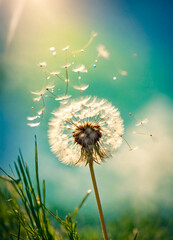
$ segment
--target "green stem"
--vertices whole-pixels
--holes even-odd
[[[93,162],[89,162],[89,167],[92,181],[95,194],[97,204],[100,218],[102,228],[104,239],[104,240],[108,240],[108,239],[105,223],[103,213],[101,204],[98,190],[95,176],[93,166]]]

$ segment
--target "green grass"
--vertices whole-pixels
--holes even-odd
[[[28,166],[23,157],[20,150],[17,162],[14,163],[15,173],[11,166],[12,175],[10,175],[1,168],[3,175],[0,175],[1,180],[0,181],[1,186],[0,191],[0,228],[1,240],[25,239],[32,240],[59,240],[63,239],[78,240],[99,240],[103,238],[100,224],[91,217],[90,224],[86,223],[84,217],[77,214],[89,195],[88,191],[80,203],[72,213],[68,213],[64,220],[60,217],[57,211],[55,213],[46,207],[46,188],[45,179],[41,184],[39,176],[38,162],[37,143],[35,138],[35,180],[31,178]],[[109,240],[173,240],[173,213],[172,209],[164,208],[162,205],[162,211],[158,210],[149,214],[143,214],[139,213],[135,215],[134,211],[129,212],[115,220],[106,223]],[[34,184],[36,179],[36,187]],[[62,212],[60,208],[58,212]]]
[[[1,168],[2,172],[7,176],[1,176],[1,179],[5,180],[12,185],[15,191],[19,197],[12,195],[8,201],[10,204],[11,210],[13,217],[15,216],[18,222],[18,231],[15,233],[11,233],[11,236],[15,237],[18,239],[24,239],[24,234],[29,240],[33,239],[40,240],[52,240],[65,239],[61,237],[65,234],[61,234],[55,229],[51,226],[49,221],[48,214],[52,215],[56,221],[58,221],[62,227],[64,227],[66,234],[70,240],[78,240],[79,238],[76,227],[77,227],[75,220],[76,215],[79,210],[87,198],[89,194],[88,191],[84,198],[77,208],[76,208],[72,214],[67,214],[65,221],[59,217],[57,213],[55,214],[46,207],[45,181],[44,179],[42,185],[40,185],[39,173],[38,168],[38,163],[37,142],[35,138],[35,164],[36,186],[35,190],[30,175],[28,165],[24,161],[21,152],[18,157],[17,163],[14,163],[17,176],[16,177],[12,168],[11,169],[14,176],[11,176],[8,174]],[[21,229],[23,230],[23,234],[21,234]]]

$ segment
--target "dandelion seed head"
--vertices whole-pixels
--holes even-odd
[[[104,45],[99,45],[97,49],[98,51],[98,55],[104,58],[109,59],[109,57],[110,53],[106,50]]]
[[[75,100],[71,100],[66,106],[62,106],[56,111],[52,113],[55,117],[51,119],[49,124],[50,126],[48,134],[49,138],[49,142],[51,147],[52,152],[65,164],[80,165],[86,165],[88,162],[93,161],[100,163],[110,156],[121,144],[122,140],[122,136],[124,132],[123,121],[120,116],[118,109],[114,107],[111,103],[104,99],[100,100],[95,97],[86,97]]]

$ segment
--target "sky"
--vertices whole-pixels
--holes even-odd
[[[40,177],[46,179],[48,195],[47,200],[50,205],[63,204],[64,208],[70,209],[76,206],[88,188],[92,188],[88,169],[63,165],[50,151],[47,134],[48,128],[48,121],[51,116],[48,111],[39,128],[28,128],[26,118],[32,114],[33,101],[30,91],[41,90],[45,82],[45,77],[39,66],[40,62],[46,61],[52,71],[58,70],[66,61],[61,49],[70,44],[70,50],[79,49],[87,43],[93,30],[98,34],[81,58],[74,58],[78,64],[84,61],[85,65],[90,65],[97,54],[97,47],[102,43],[110,53],[109,59],[100,58],[95,68],[91,69],[87,74],[82,73],[82,82],[90,86],[82,95],[90,95],[105,98],[118,108],[124,121],[125,129],[125,136],[133,145],[137,145],[139,149],[134,152],[129,152],[125,142],[115,155],[101,166],[96,166],[96,173],[106,213],[111,213],[111,206],[118,211],[120,202],[125,205],[128,198],[132,205],[140,205],[145,201],[149,203],[149,199],[154,201],[159,199],[166,204],[171,194],[170,188],[172,160],[171,140],[173,128],[172,123],[173,114],[172,109],[173,94],[172,51],[173,30],[171,11],[173,1],[131,1],[127,0],[117,1],[92,0],[84,1],[75,0],[59,1],[52,0],[24,1],[0,0],[0,147],[0,164],[6,171],[10,171],[9,167],[17,158],[19,148],[21,148],[24,158],[34,170],[34,137],[35,133],[38,139],[40,171]],[[149,122],[146,128],[152,132],[154,141],[147,136],[135,135],[131,133],[136,130],[135,121],[128,115],[131,111],[137,119],[149,118]],[[93,193],[86,208],[96,209]],[[55,60],[48,49],[54,45],[58,53]],[[52,110],[60,106],[49,100],[48,107]],[[80,96],[73,88],[69,88],[69,92],[74,98]],[[58,82],[57,86],[64,91],[62,83]],[[71,84],[77,84],[77,78],[71,80]],[[117,203],[116,207],[111,205],[111,200]],[[166,179],[164,188],[160,183],[164,184],[162,179]],[[121,72],[126,71],[125,77]]]

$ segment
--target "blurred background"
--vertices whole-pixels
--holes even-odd
[[[50,113],[46,112],[45,118],[39,128],[29,128],[26,118],[31,115],[33,103],[30,91],[40,90],[45,83],[45,76],[38,66],[40,62],[46,61],[52,71],[59,70],[59,66],[65,65],[65,56],[61,53],[56,55],[56,64],[48,48],[53,46],[59,51],[67,45],[73,50],[80,49],[87,43],[93,30],[99,34],[83,54],[82,58],[77,59],[78,63],[91,64],[97,54],[97,46],[102,43],[110,53],[109,59],[100,58],[95,68],[82,76],[82,82],[90,86],[83,94],[96,96],[107,99],[119,109],[125,125],[125,137],[132,146],[139,146],[136,151],[130,152],[125,142],[113,157],[100,166],[95,166],[96,174],[106,221],[117,219],[129,212],[135,215],[157,213],[161,216],[170,218],[172,214],[173,194],[173,150],[172,146],[173,124],[173,113],[172,109],[173,93],[172,50],[173,32],[172,17],[171,13],[172,1],[150,1],[118,0],[114,1],[106,0],[83,1],[77,0],[32,0],[28,1],[20,0],[0,0],[0,104],[1,108],[0,115],[0,166],[10,173],[9,164],[13,165],[17,157],[20,148],[34,175],[34,137],[36,133],[38,140],[40,178],[46,180],[47,205],[52,209],[58,209],[62,215],[73,210],[83,197],[86,191],[92,187],[88,167],[82,168],[63,165],[50,151],[47,134]],[[85,224],[99,220],[93,191],[79,215]],[[136,122],[128,115],[130,111],[137,119],[142,120],[147,117],[150,121],[146,126],[147,132],[152,133],[153,137],[132,134],[133,131],[145,132],[143,128],[135,126]],[[51,110],[58,108],[59,104],[48,99],[48,105]],[[69,92],[75,98],[80,94],[75,90],[69,87]],[[73,85],[77,84],[77,78],[69,79]],[[60,81],[58,87],[64,91],[63,86]],[[123,70],[127,74],[122,74]]]

